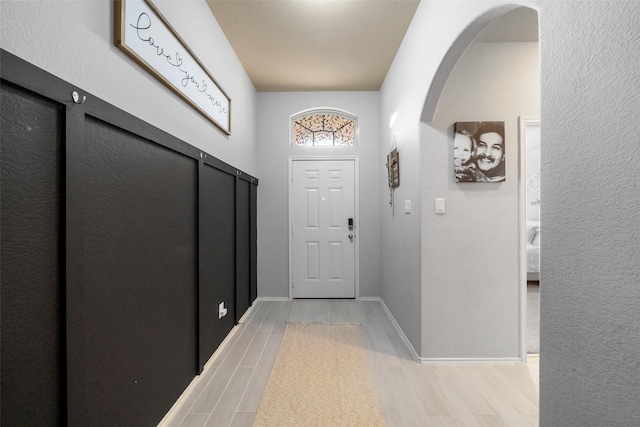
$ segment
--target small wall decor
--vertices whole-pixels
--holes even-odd
[[[152,3],[148,0],[115,0],[114,35],[116,45],[201,114],[228,135],[230,134],[230,118],[231,100],[200,61]]]
[[[395,135],[394,136],[392,147],[392,151],[387,155],[387,161],[386,166],[388,174],[388,183],[390,194],[390,198],[389,203],[392,210],[392,216],[394,216],[394,191],[400,184],[399,159],[398,151],[396,146]]]
[[[454,171],[456,182],[502,182],[506,180],[505,171],[505,143],[504,122],[456,122],[454,128]]]
[[[387,163],[389,186],[391,189],[398,187],[400,184],[399,161],[399,157],[398,152],[396,147],[387,155]]]

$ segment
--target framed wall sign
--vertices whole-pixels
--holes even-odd
[[[200,61],[152,3],[148,0],[115,0],[115,44],[138,63],[173,91],[207,119],[228,135],[231,133],[230,124],[231,100]]]

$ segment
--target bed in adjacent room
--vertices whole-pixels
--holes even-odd
[[[539,281],[540,269],[540,223],[537,221],[527,221],[527,239],[526,243],[527,263],[527,281]]]

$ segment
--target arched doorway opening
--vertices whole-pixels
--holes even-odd
[[[440,65],[426,98],[420,127],[421,163],[423,182],[422,194],[425,206],[434,198],[446,198],[447,218],[424,215],[422,221],[423,258],[421,266],[430,280],[423,282],[423,293],[428,309],[422,322],[446,323],[450,338],[441,346],[449,351],[450,359],[462,359],[470,363],[516,363],[527,359],[527,311],[527,295],[526,264],[523,259],[525,237],[523,216],[522,157],[526,151],[521,145],[519,134],[519,117],[540,116],[540,84],[537,27],[537,11],[513,5],[495,9],[474,21],[454,43]],[[504,121],[504,147],[506,167],[506,181],[498,183],[456,183],[454,176],[453,130],[456,122]],[[455,261],[443,262],[444,255]],[[435,359],[442,361],[442,353]]]

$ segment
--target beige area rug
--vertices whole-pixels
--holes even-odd
[[[295,426],[333,427],[342,426],[386,426],[375,389],[366,352],[362,345],[359,325],[342,323],[287,323],[281,344],[272,369],[253,425],[274,427]]]

